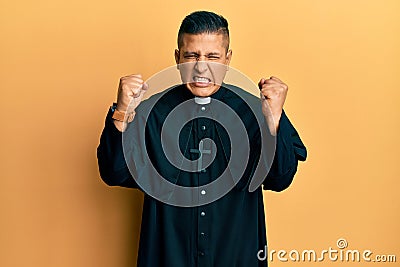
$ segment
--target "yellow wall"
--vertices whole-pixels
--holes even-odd
[[[267,192],[265,196],[269,244],[271,249],[321,249],[335,248],[337,238],[345,237],[351,249],[368,249],[381,254],[396,254],[400,262],[399,137],[400,55],[400,5],[399,0],[335,1],[290,0],[286,1],[192,1],[132,1],[25,0],[9,1],[1,0],[0,5],[0,111],[1,121],[0,144],[0,266],[84,267],[91,266],[135,266],[139,231],[142,195],[135,191],[108,187],[99,180],[95,151],[108,107],[115,98],[118,80],[121,75],[141,72],[146,78],[172,64],[177,32],[180,22],[187,13],[199,9],[207,9],[221,13],[230,21],[233,53],[232,65],[256,81],[262,76],[277,75],[290,85],[286,110],[310,151],[308,161],[302,164],[292,186],[282,194]],[[275,261],[270,266],[314,266],[310,263],[283,263]],[[342,266],[347,264],[326,262],[315,266]],[[350,266],[365,266],[361,263]]]

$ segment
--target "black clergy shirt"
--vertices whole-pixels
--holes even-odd
[[[104,128],[97,151],[99,168],[102,179],[109,185],[135,188],[144,191],[138,182],[151,172],[142,171],[151,162],[155,170],[171,183],[182,186],[195,187],[205,185],[215,180],[225,171],[232,156],[229,135],[223,125],[218,122],[218,116],[224,116],[229,114],[213,114],[213,100],[221,101],[233,109],[239,116],[246,128],[250,147],[250,152],[246,168],[239,181],[234,182],[233,188],[225,195],[210,203],[193,207],[183,207],[167,204],[145,193],[137,267],[256,267],[267,266],[267,261],[258,260],[257,253],[267,247],[263,198],[261,185],[253,192],[249,192],[248,188],[260,158],[261,134],[255,117],[261,114],[254,114],[249,107],[253,105],[261,112],[259,99],[238,88],[225,85],[212,95],[210,104],[199,105],[193,102],[193,109],[188,112],[198,116],[184,123],[179,136],[179,148],[186,159],[197,160],[200,154],[195,151],[202,139],[207,138],[214,140],[217,151],[214,160],[207,168],[197,172],[183,171],[170,163],[161,148],[161,134],[162,124],[170,112],[182,102],[193,100],[194,96],[182,84],[163,94],[154,106],[150,105],[152,98],[142,102],[136,110],[136,116],[124,134],[132,136],[134,141],[123,144],[122,135],[113,124],[111,110],[107,116]],[[298,160],[306,160],[306,150],[297,132],[283,111],[276,138],[275,154],[267,176],[262,178],[264,190],[282,191],[290,185],[297,169]],[[140,117],[145,109],[152,109],[148,117]],[[200,198],[209,192],[202,190],[196,197]],[[266,127],[265,120],[260,127]],[[142,154],[147,152],[148,158]],[[216,116],[215,120],[209,118]]]

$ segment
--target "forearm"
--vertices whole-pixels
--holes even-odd
[[[135,182],[127,166],[123,151],[122,140],[122,133],[115,123],[115,120],[111,119],[111,115],[110,112],[107,116],[105,125],[100,139],[100,143],[97,149],[98,164],[101,178],[107,185],[114,186],[133,187],[137,187]]]
[[[279,112],[278,114],[272,115],[271,113],[267,114],[264,114],[264,117],[268,127],[269,131],[272,136],[276,136],[279,128],[280,120],[282,113],[283,112]]]
[[[297,170],[298,160],[305,160],[306,156],[306,149],[300,139],[296,131],[286,116],[284,112],[283,112],[280,120],[279,127],[276,138],[276,148],[273,163],[269,172],[264,182],[264,189],[276,191],[281,191],[287,188],[291,183]]]

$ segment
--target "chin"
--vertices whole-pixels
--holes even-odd
[[[186,84],[186,86],[191,93],[195,96],[200,97],[208,97],[215,93],[220,87],[221,86],[214,85],[206,87],[197,87],[193,85],[189,84]]]

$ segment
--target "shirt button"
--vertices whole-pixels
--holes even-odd
[[[200,256],[204,256],[206,254],[204,252],[200,251],[199,254]]]
[[[206,233],[202,232],[199,234],[203,237],[206,235],[204,234]]]
[[[201,110],[204,111],[207,109],[203,106],[202,108],[201,106]]]
[[[203,210],[200,214],[203,218],[206,214]]]
[[[205,189],[204,191],[203,189],[201,192],[202,195],[205,195],[206,193]]]
[[[203,131],[206,130],[206,126],[202,125],[204,126],[201,126],[201,128]]]

